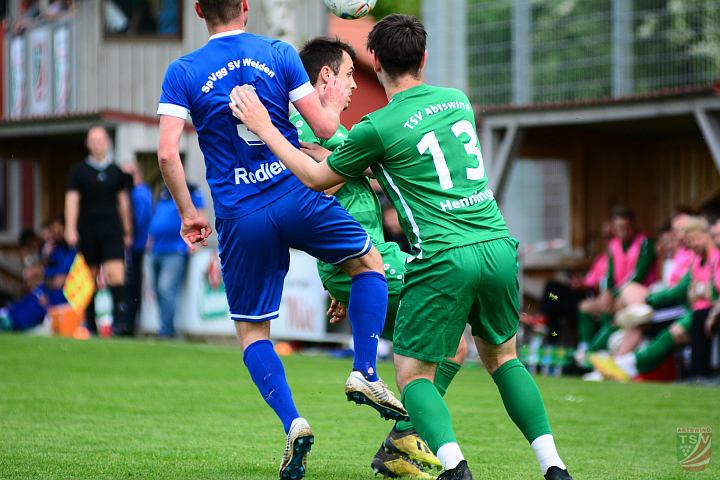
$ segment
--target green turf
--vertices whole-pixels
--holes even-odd
[[[78,341],[8,335],[0,336],[0,478],[25,479],[29,478],[274,479],[284,444],[284,434],[278,421],[259,397],[243,365],[239,351],[230,347],[126,341]],[[547,404],[559,449],[577,479],[720,479],[718,452],[709,469],[695,474],[683,471],[676,461],[675,432],[677,427],[702,426],[720,427],[720,389],[658,385],[585,384],[577,379],[538,379]],[[350,362],[317,357],[292,356],[284,360],[299,409],[310,420],[317,438],[309,464],[309,479],[372,479],[368,464],[390,426],[369,408],[346,403],[342,389]],[[493,383],[481,369],[469,367],[458,376],[447,396],[460,442],[477,479],[541,479],[534,458],[524,439],[507,418]],[[383,363],[379,372],[391,381],[391,366]]]

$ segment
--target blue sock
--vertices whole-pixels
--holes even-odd
[[[293,420],[300,417],[292,398],[292,394],[286,379],[284,368],[278,356],[274,351],[272,343],[268,340],[261,340],[253,343],[246,348],[243,355],[243,359],[253,380],[264,399],[282,421],[286,433],[289,432]]]
[[[378,340],[383,329],[387,310],[388,300],[387,280],[383,274],[372,271],[362,273],[353,277],[348,308],[348,315],[352,328],[354,347],[354,360],[353,369],[360,372],[370,381],[377,381],[376,362]]]

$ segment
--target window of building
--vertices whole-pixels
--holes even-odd
[[[0,243],[8,244],[15,244],[20,231],[25,228],[33,228],[37,230],[40,226],[41,218],[39,195],[40,169],[37,162],[28,160],[6,159],[0,157]]]
[[[182,0],[104,0],[103,10],[105,35],[113,37],[137,37],[178,38],[182,36]]]
[[[512,235],[519,239],[523,248],[538,253],[554,250],[568,251],[570,247],[570,199],[569,168],[566,161],[555,159],[517,159],[513,163],[506,186],[501,198],[501,209]]]

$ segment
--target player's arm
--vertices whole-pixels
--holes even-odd
[[[70,189],[66,192],[65,199],[65,219],[66,223],[65,234],[65,239],[69,246],[74,247],[78,241],[78,232],[77,227],[79,210],[80,194],[78,190]]]
[[[318,163],[294,147],[279,131],[272,123],[268,112],[257,97],[243,88],[235,87],[231,93],[229,106],[236,118],[240,119],[247,128],[258,136],[281,162],[296,175],[301,182],[313,190],[321,191],[339,184],[346,180],[329,169],[325,162]]]
[[[123,228],[124,236],[124,243],[126,248],[129,248],[132,244],[133,229],[132,224],[132,217],[129,196],[127,190],[123,189],[117,193],[118,209]]]
[[[169,115],[160,115],[160,139],[157,153],[160,171],[178,209],[182,221],[181,236],[192,252],[196,249],[196,243],[207,246],[207,237],[211,234],[212,230],[208,222],[195,206],[187,185],[184,169],[180,158],[179,147],[181,137],[185,124],[185,119]]]
[[[691,272],[687,272],[678,283],[678,284],[673,287],[650,294],[646,298],[646,303],[656,309],[665,308],[686,303],[688,300],[688,290],[692,282]]]
[[[319,94],[315,91],[293,102],[295,107],[318,137],[324,139],[328,139],[334,135],[340,124],[340,114],[344,109],[348,101],[348,95],[344,84],[336,78],[332,78],[324,87]]]
[[[330,151],[326,149],[322,146],[322,142],[308,127],[304,119],[299,125],[297,129],[298,135],[300,141],[301,147],[316,148],[318,150],[326,152],[326,156],[330,154]],[[333,196],[346,184],[344,182],[323,191],[326,195]],[[304,148],[300,149],[304,152]]]
[[[272,123],[269,114],[258,98],[245,90],[236,87],[231,94],[232,101],[229,105],[234,115],[238,118],[270,148],[273,153],[307,186],[315,190],[320,191],[336,185],[348,178],[361,176],[365,169],[376,161],[377,146],[380,144],[379,139],[373,143],[368,143],[362,123],[353,128],[344,144],[329,157],[337,157],[339,152],[343,152],[341,165],[344,169],[331,168],[330,163],[323,160],[323,155],[313,159],[291,145]]]

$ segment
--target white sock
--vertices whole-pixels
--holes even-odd
[[[545,475],[550,467],[555,466],[564,470],[567,468],[560,458],[555,445],[553,435],[547,434],[537,438],[531,443],[531,447],[533,450],[539,463],[543,475]]]
[[[615,361],[618,366],[628,374],[631,378],[637,376],[638,374],[636,358],[634,352],[629,353],[625,354],[615,357]]]
[[[453,442],[442,445],[438,450],[437,457],[442,464],[444,469],[448,470],[456,467],[460,462],[464,460],[464,457],[461,451],[458,443]]]

